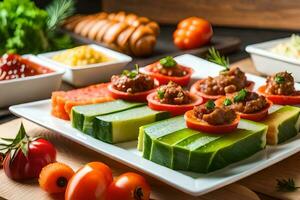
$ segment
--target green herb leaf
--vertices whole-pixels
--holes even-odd
[[[157,91],[157,95],[159,99],[163,99],[165,94],[165,92],[159,89]]]
[[[234,95],[234,102],[238,102],[242,101],[246,98],[248,91],[245,89],[243,89],[239,91],[235,97]]]
[[[226,98],[223,103],[223,105],[227,106],[232,105],[232,101],[228,98]]]
[[[221,71],[228,71],[230,67],[228,66],[230,65],[229,62],[229,58],[224,56],[221,56],[219,52],[213,47],[208,50],[208,52],[209,52],[207,56],[207,59],[212,62],[222,66],[226,68],[225,69]]]
[[[47,26],[49,31],[55,30],[59,25],[63,23],[65,19],[73,14],[75,10],[75,4],[73,0],[53,0],[51,4],[46,8],[46,10],[48,14]]]
[[[299,187],[296,186],[294,180],[291,178],[287,178],[289,179],[276,179],[277,183],[277,189],[278,191],[287,192],[291,192],[297,190]]]
[[[169,56],[166,57],[159,60],[161,61],[159,61],[162,66],[165,67],[174,67],[178,64],[177,63],[174,59],[173,57]]]
[[[277,84],[281,84],[285,82],[285,78],[284,77],[277,74],[275,77],[275,81]]]
[[[211,110],[215,108],[215,104],[213,100],[210,100],[206,102],[205,107],[209,110]]]
[[[131,79],[135,78],[139,73],[139,67],[136,63],[135,66],[135,70],[130,70],[132,71],[127,70],[123,70],[122,75],[124,75]]]

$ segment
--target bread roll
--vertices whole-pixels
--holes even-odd
[[[122,12],[107,14],[109,13],[101,12],[96,14],[83,16],[82,15],[78,15],[68,18],[64,24],[65,28],[74,32],[82,36],[101,43],[122,52],[136,56],[144,56],[149,55],[153,52],[160,29],[158,24],[145,17],[140,17],[134,14],[130,13],[128,14],[122,11]]]

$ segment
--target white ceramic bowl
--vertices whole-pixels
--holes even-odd
[[[282,55],[278,55],[278,54],[272,52],[271,49],[277,45],[277,44],[285,42],[290,39],[290,37],[288,38],[279,39],[261,43],[250,45],[246,47],[246,51],[251,54],[251,57],[257,70],[258,71],[266,75],[271,75],[281,71],[287,71],[293,73],[293,75],[295,79],[295,81],[300,82],[300,60],[294,58],[290,58]]]
[[[92,44],[93,45],[87,45],[98,51],[114,59],[115,60],[106,62],[73,67],[55,61],[51,58],[55,55],[63,52],[64,50],[41,54],[37,55],[50,63],[65,69],[66,72],[63,77],[63,80],[77,87],[85,86],[97,83],[109,81],[111,76],[119,73],[123,70],[125,65],[131,61],[133,61],[131,57],[126,55],[109,49],[104,47]]]
[[[36,100],[45,99],[50,97],[52,92],[59,89],[64,71],[63,69],[53,66],[47,62],[33,55],[26,55],[22,57],[25,57],[31,61],[53,70],[55,72],[33,76],[16,79],[10,80],[4,80],[0,81],[0,89],[1,93],[0,102],[0,108],[7,107],[11,105],[28,102]]]

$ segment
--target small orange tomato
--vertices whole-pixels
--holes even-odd
[[[107,189],[111,183],[113,179],[111,170],[108,166],[100,162],[92,162],[87,164],[78,170],[68,183],[65,195],[65,200],[87,200],[85,199],[94,200],[105,200]]]
[[[151,189],[150,187],[144,178],[140,175],[135,173],[129,172],[123,174],[115,179],[111,184],[108,189],[107,194],[107,200],[148,200],[150,199],[150,195]]]
[[[191,17],[183,20],[179,22],[179,23],[176,30],[173,35],[174,44],[179,48],[182,49],[191,49],[196,48],[208,43],[210,40],[213,34],[213,30],[211,24],[206,20],[201,18],[195,17]]]

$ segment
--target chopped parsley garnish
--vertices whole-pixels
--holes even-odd
[[[163,99],[165,94],[165,92],[159,89],[157,91],[157,95],[159,99]]]
[[[159,61],[162,66],[165,67],[174,67],[178,64],[177,63],[173,58],[174,57],[168,56],[166,57],[159,60],[161,61]]]
[[[275,81],[277,84],[281,84],[285,82],[285,78],[284,77],[280,75],[276,75],[275,77]]]
[[[213,100],[210,100],[206,102],[205,107],[209,110],[211,110],[215,108],[215,104]]]
[[[135,78],[139,73],[139,67],[136,63],[135,66],[136,69],[134,70],[129,71],[131,70],[123,70],[122,75],[124,75],[131,79]]]
[[[224,67],[225,69],[220,72],[229,71],[230,67],[229,60],[229,58],[227,57],[219,55],[221,54],[213,47],[208,50],[208,52],[209,52],[207,56],[208,61],[210,61]]]
[[[226,98],[223,103],[225,106],[228,106],[232,104],[232,101],[228,98]]]
[[[239,102],[245,100],[246,97],[248,92],[247,91],[246,89],[243,89],[239,91],[235,97],[234,95],[234,102]]]

